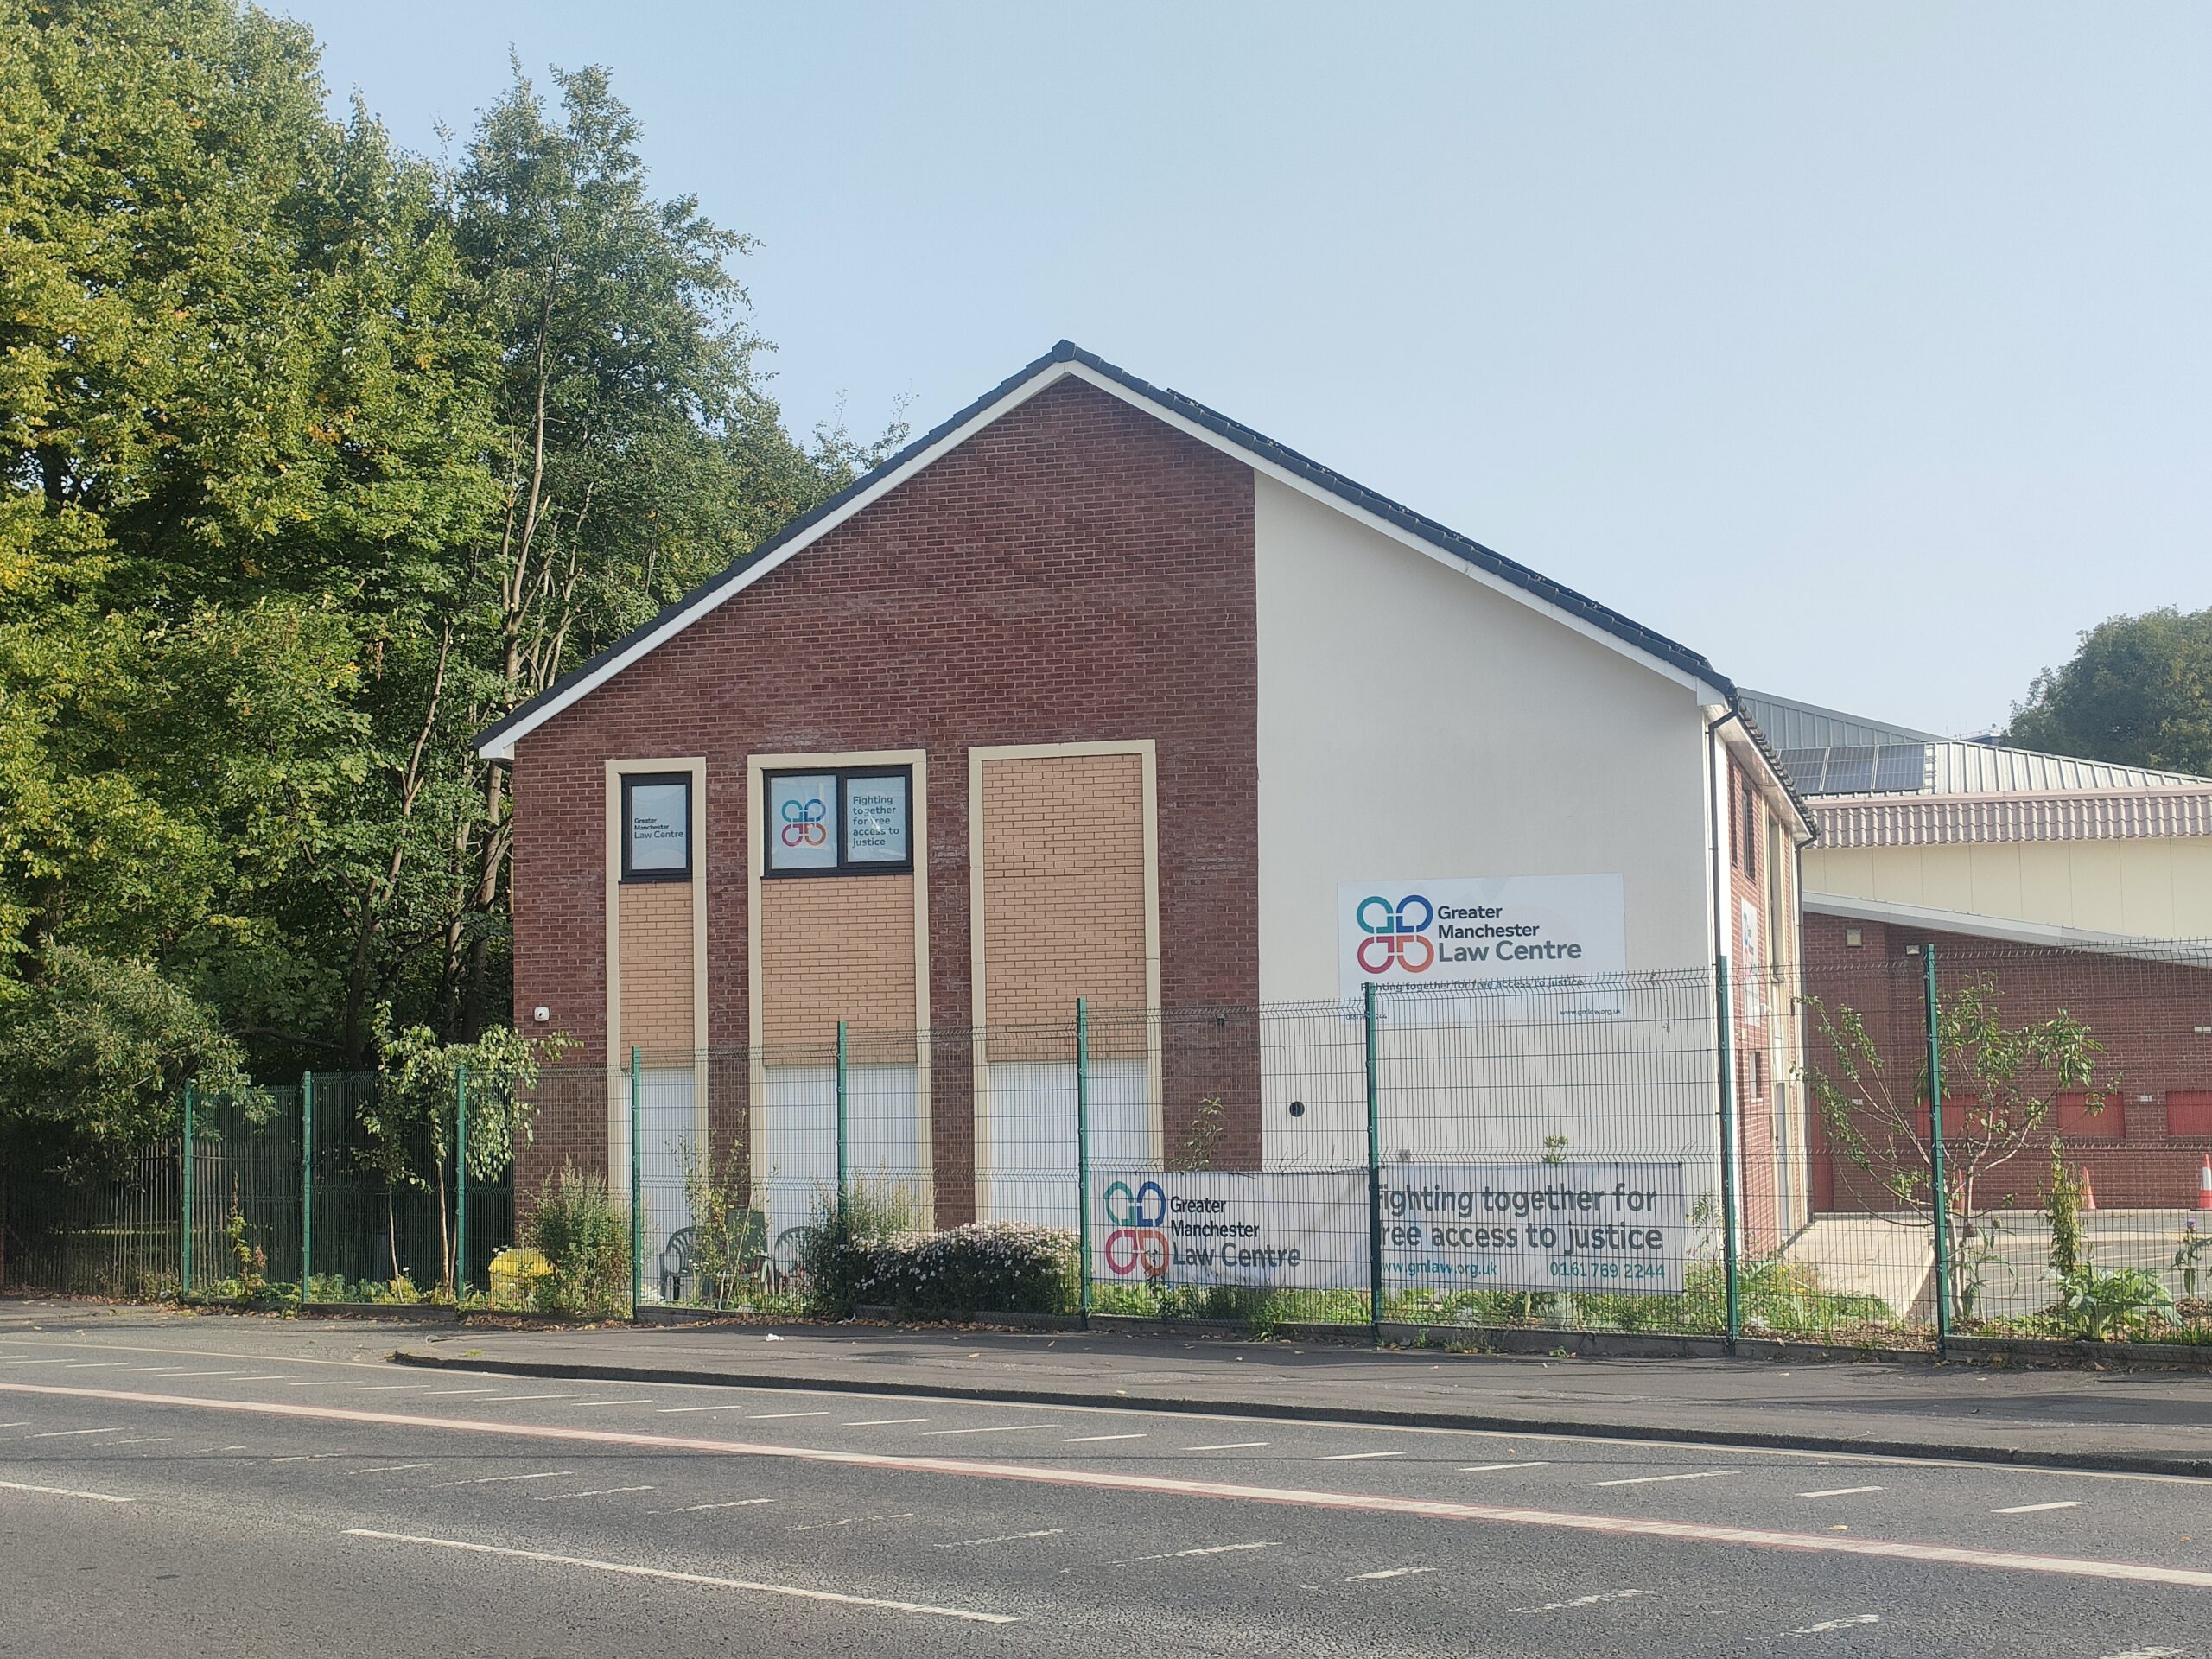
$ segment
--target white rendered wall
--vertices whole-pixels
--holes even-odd
[[[1628,962],[1631,970],[1703,967],[1712,956],[1701,714],[1689,690],[1307,497],[1255,476],[1261,994],[1263,1002],[1338,996],[1336,889],[1341,881],[1616,872],[1624,878]]]
[[[1261,998],[1267,1003],[1338,998],[1338,885],[1372,880],[1601,874],[1624,878],[1627,962],[1631,972],[1707,968],[1713,950],[1704,717],[1691,690],[1460,573],[1263,477],[1256,485]],[[1490,1015],[1448,1030],[1386,1027],[1381,1049],[1385,1160],[1536,1156],[1548,1134],[1567,1137],[1573,1158],[1653,1157],[1688,1162],[1693,1196],[1711,1188],[1714,1109],[1709,991],[1678,985],[1632,996],[1624,1021],[1568,1027]],[[1357,1022],[1333,1033],[1343,1055],[1311,1033],[1299,1046],[1262,1043],[1263,1155],[1279,1167],[1364,1161],[1364,1106]]]

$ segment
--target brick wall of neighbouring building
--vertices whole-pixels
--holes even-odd
[[[747,755],[910,748],[928,750],[930,1001],[935,1023],[963,1018],[970,1004],[968,750],[972,747],[1149,738],[1156,743],[1162,1003],[1249,1005],[1257,999],[1256,737],[1253,484],[1248,467],[1096,390],[1070,380],[1038,395],[522,741],[515,764],[514,914],[517,1009],[544,1004],[593,1064],[605,1060],[605,760],[703,754],[710,1047],[735,1049],[748,1039]],[[958,1220],[972,1204],[970,1064],[945,1044],[931,1068],[938,1219]],[[604,1103],[548,1109],[517,1177],[525,1193],[565,1156],[605,1166]],[[742,1068],[721,1065],[709,1083],[711,1135],[722,1147],[741,1140]]]
[[[2059,1125],[2071,1166],[2087,1171],[2101,1205],[2186,1208],[2194,1205],[2202,1160],[2212,1148],[2212,1114],[2201,1106],[2212,1085],[2212,965],[2201,967],[2094,951],[2050,950],[1814,913],[1804,918],[1805,989],[1832,1011],[1848,1006],[1859,1014],[1898,1099],[1916,1096],[1924,1049],[1923,957],[1906,955],[1907,945],[1934,944],[1941,994],[1948,996],[1971,977],[1994,988],[2003,1025],[2013,1028],[2063,1013],[2084,1023],[2104,1052],[2097,1057],[2096,1085],[2113,1096],[2102,1112],[2093,1116],[2064,1102]],[[1842,1151],[1815,1121],[1815,1203],[1825,1211],[1895,1208],[1877,1181]],[[2039,1135],[1991,1178],[1977,1201],[1989,1204],[2009,1193],[2023,1206],[2038,1205],[2047,1192],[2048,1135]],[[1946,1077],[1946,1133],[1956,1133],[1962,1096],[1974,1092],[1971,1078]],[[1808,1021],[1808,1063],[1840,1076],[1816,1018]]]

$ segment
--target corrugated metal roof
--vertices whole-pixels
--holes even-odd
[[[1816,798],[1811,804],[1822,849],[2212,836],[2212,784],[2191,789],[2157,791],[1986,794],[1975,797],[1934,795]]]
[[[1951,740],[1744,689],[1738,697],[1780,751],[1783,766],[1800,791],[1811,797],[1948,797],[2089,791],[2171,791],[2212,786],[2212,779],[2183,773],[2128,766],[1964,740]]]

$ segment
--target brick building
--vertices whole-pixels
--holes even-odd
[[[994,1184],[1069,1107],[1068,1027],[1078,996],[1094,1007],[1093,1116],[1131,1160],[1157,1160],[1206,1101],[1222,1116],[1217,1158],[1243,1167],[1281,1158],[1297,1083],[1262,1052],[1255,1008],[1449,976],[1446,911],[1530,976],[1545,950],[1603,975],[1707,969],[1717,953],[1795,957],[1794,865],[1808,825],[1722,676],[1701,656],[1225,418],[1064,343],[480,737],[481,753],[513,767],[516,1016],[524,1030],[566,1030],[599,1065],[645,1051],[652,1160],[684,1136],[741,1149],[754,1172],[822,1175],[836,1021],[851,1026],[856,1143],[884,1166],[922,1171],[940,1223],[1022,1208]],[[620,1090],[547,1108],[518,1176],[525,1192],[563,1158],[620,1173],[626,1157]],[[1352,1134],[1354,1103],[1300,1100],[1305,1131]],[[1769,1114],[1745,1155],[1802,1158],[1802,1135]],[[1790,1022],[1777,1009],[1738,1019],[1737,1040],[1766,1056]],[[1761,1058],[1761,1085],[1790,1062]]]

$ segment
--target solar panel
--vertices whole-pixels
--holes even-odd
[[[1783,749],[1779,756],[1783,768],[1791,782],[1802,794],[1810,796],[1821,793],[1827,752],[1821,748]]]
[[[1873,788],[1876,753],[1874,746],[1839,746],[1829,748],[1822,794],[1868,793]]]
[[[1872,789],[1877,791],[1918,791],[1926,784],[1929,751],[1929,746],[1917,744],[1881,746],[1878,753]]]

